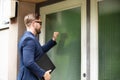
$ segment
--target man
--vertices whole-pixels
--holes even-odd
[[[36,60],[46,53],[49,49],[51,49],[55,44],[56,46],[56,39],[59,33],[58,32],[54,32],[52,39],[45,44],[46,45],[41,46],[39,43],[38,39],[36,38],[37,34],[41,33],[42,23],[42,22],[39,16],[35,14],[29,14],[25,16],[24,21],[25,25],[27,30],[21,38],[19,42],[18,49],[19,49],[20,63],[20,67],[18,75],[18,80],[38,80],[42,78],[44,78],[44,80],[49,80],[51,79],[51,75],[50,74],[51,70],[46,71],[44,70],[39,66],[38,65],[36,62]]]

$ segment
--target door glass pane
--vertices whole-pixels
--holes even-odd
[[[57,41],[58,43],[55,47],[48,52],[48,54],[51,59],[56,66],[56,68],[54,72],[52,74],[52,80],[80,80],[80,73],[81,65],[80,67],[81,59],[81,46],[80,48],[81,42],[81,18],[80,7],[76,8],[75,8],[67,10],[61,11],[59,12],[46,15],[46,41],[48,41],[51,37],[54,31],[56,31],[60,32],[60,34]]]
[[[120,80],[120,0],[104,0],[100,2],[99,3],[99,80]]]

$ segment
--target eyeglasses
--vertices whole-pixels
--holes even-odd
[[[35,21],[35,22],[40,24],[41,26],[42,24],[42,22],[40,21]]]

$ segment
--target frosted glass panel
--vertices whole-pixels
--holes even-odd
[[[56,46],[48,52],[48,54],[51,59],[56,66],[56,68],[54,72],[52,74],[52,80],[80,80],[80,76],[81,62],[81,46],[80,48],[81,42],[81,18],[80,7],[76,8],[70,9],[69,10],[61,11],[56,13],[48,14],[46,17],[46,41],[48,41],[51,37],[54,31],[56,31],[60,32],[60,34],[57,41],[58,42],[57,46]]]
[[[119,3],[120,5],[120,0],[104,0],[99,3],[99,80],[120,80],[120,7]]]

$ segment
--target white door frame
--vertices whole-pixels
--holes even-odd
[[[97,5],[98,1],[102,1],[100,0],[91,0],[90,4],[91,2],[90,6],[91,4],[90,9],[90,18],[91,16],[90,21],[90,80],[98,80],[98,3]]]
[[[45,42],[45,23],[46,15],[48,14],[57,12],[73,8],[77,7],[81,7],[81,73],[80,77],[81,75],[81,80],[87,80],[87,76],[85,77],[82,75],[85,73],[87,74],[87,58],[86,60],[87,56],[86,58],[87,54],[87,33],[86,35],[87,31],[86,33],[87,29],[86,31],[87,28],[86,23],[87,25],[86,14],[86,0],[66,0],[64,1],[50,5],[46,6],[40,8],[40,12],[41,18],[43,22],[42,27],[42,33],[40,35],[40,39],[39,39],[41,44],[44,44]],[[98,49],[97,45],[98,43],[98,39],[97,39],[98,37],[97,26],[98,28],[97,23],[97,18],[96,16],[98,15],[93,15],[97,13],[96,11],[97,6],[96,4],[97,0],[91,0],[91,14],[90,16],[94,18],[91,18],[91,23],[90,23],[92,27],[89,28],[91,28],[90,31],[91,29],[90,40],[91,41],[90,44],[91,44],[90,47],[91,47],[90,50],[91,55],[90,56],[90,79],[88,80],[98,80]]]

